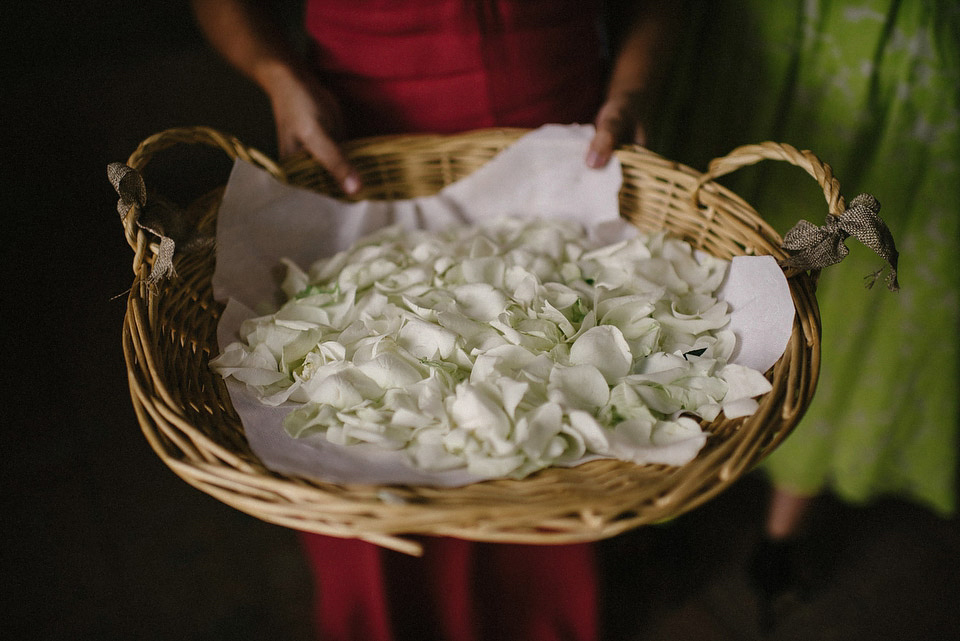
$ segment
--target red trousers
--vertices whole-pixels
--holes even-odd
[[[597,609],[597,581],[593,549],[589,544],[550,546],[475,543],[451,538],[423,538],[424,554],[419,559],[359,541],[304,533],[301,538],[315,577],[315,617],[321,641],[486,641],[595,641],[598,636]]]

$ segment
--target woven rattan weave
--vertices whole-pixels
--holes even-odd
[[[207,365],[216,352],[216,329],[221,307],[212,297],[210,282],[216,254],[212,247],[175,256],[176,276],[153,284],[148,277],[158,249],[157,238],[137,225],[139,206],[133,204],[124,218],[125,237],[134,250],[133,277],[122,338],[132,399],[143,432],[158,456],[186,482],[238,509],[274,524],[341,537],[356,537],[416,555],[420,545],[403,535],[418,534],[452,536],[475,540],[526,543],[563,543],[597,540],[640,526],[670,519],[714,497],[773,450],[796,424],[813,395],[819,365],[820,327],[812,274],[787,274],[797,312],[793,333],[784,355],[767,374],[774,388],[761,399],[759,411],[745,419],[727,420],[722,416],[704,427],[712,434],[696,459],[681,467],[633,464],[610,460],[590,462],[575,468],[549,468],[523,480],[494,480],[452,489],[402,486],[335,485],[284,476],[268,470],[250,449],[221,379]],[[830,213],[841,213],[845,205],[829,168],[810,154],[781,144],[767,143],[740,148],[713,163],[703,174],[635,146],[618,149],[624,179],[620,197],[621,214],[645,231],[663,229],[719,257],[768,253],[782,259],[779,237],[744,200],[712,180],[720,175],[764,159],[783,160],[805,169],[823,188]],[[394,136],[356,141],[346,147],[365,184],[359,198],[406,198],[428,195],[476,169],[523,134],[523,130],[495,129],[450,136]],[[235,139],[206,127],[164,131],[142,142],[126,163],[141,172],[156,153],[175,145],[199,143],[255,163],[285,182],[342,197],[334,181],[312,160],[303,155],[278,164]],[[200,232],[213,235],[220,188],[191,205]]]

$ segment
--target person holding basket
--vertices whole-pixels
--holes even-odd
[[[262,88],[272,103],[280,158],[304,150],[327,169],[348,196],[363,189],[359,177],[338,144],[343,140],[363,136],[402,133],[451,133],[496,126],[533,128],[549,123],[594,123],[597,129],[583,161],[590,167],[605,167],[618,143],[646,141],[646,119],[653,108],[659,77],[657,60],[670,44],[679,11],[678,2],[647,1],[618,10],[597,0],[437,0],[399,1],[307,0],[304,12],[306,46],[298,51],[275,21],[254,3],[241,0],[192,0],[197,21],[211,43],[232,65]],[[590,544],[547,546],[475,543],[451,538],[425,538],[423,559],[415,559],[360,541],[304,533],[301,537],[315,581],[317,630],[323,640],[360,639],[371,641],[417,639],[550,641],[564,639],[590,641],[598,638],[596,561]],[[615,55],[610,55],[605,19],[612,8],[620,26]]]

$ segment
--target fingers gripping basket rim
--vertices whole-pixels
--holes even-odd
[[[216,352],[216,326],[222,308],[212,298],[213,249],[175,256],[176,277],[152,284],[148,278],[157,249],[155,237],[137,227],[138,206],[133,204],[124,219],[126,237],[134,252],[134,277],[123,328],[123,345],[133,405],[143,432],[154,451],[178,475],[197,488],[242,511],[275,524],[334,536],[358,538],[416,555],[420,545],[402,535],[417,534],[451,536],[482,541],[528,543],[565,543],[600,540],[639,526],[673,518],[718,494],[772,451],[794,427],[812,398],[819,368],[820,331],[813,277],[803,272],[788,279],[797,310],[794,329],[785,354],[767,374],[773,386],[753,416],[732,421],[722,417],[705,427],[712,433],[697,459],[680,468],[598,460],[573,468],[549,468],[523,480],[493,480],[458,488],[329,484],[281,475],[267,469],[251,451],[222,381],[207,365]],[[738,149],[703,174],[635,146],[617,150],[625,179],[620,195],[621,213],[645,232],[664,229],[713,254],[725,258],[743,254],[770,254],[783,259],[779,237],[744,200],[711,180],[717,175],[763,159],[780,159],[802,167],[822,185],[831,212],[844,207],[830,169],[808,153],[770,142]],[[518,129],[495,129],[450,136],[392,136],[355,141],[346,147],[365,184],[359,198],[406,198],[430,194],[476,169],[526,132]],[[164,131],[142,142],[127,164],[141,171],[154,154],[176,144],[204,144],[257,164],[287,183],[342,197],[334,181],[307,156],[298,156],[280,164],[213,129],[197,127]],[[212,234],[221,188],[190,206],[199,216],[198,228]]]

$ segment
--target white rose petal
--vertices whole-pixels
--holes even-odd
[[[589,451],[600,453],[606,453],[609,448],[609,442],[605,431],[593,416],[592,414],[581,410],[575,410],[570,412],[569,417],[571,428],[581,435],[585,445]]]
[[[402,347],[418,358],[435,359],[438,355],[441,360],[447,358],[454,351],[457,335],[437,325],[417,320],[411,320],[405,324],[399,333],[398,342]]]
[[[490,434],[495,434],[500,437],[505,437],[510,431],[510,422],[506,413],[495,398],[491,397],[484,388],[472,385],[462,385],[457,388],[456,396],[451,405],[450,410],[451,417],[457,426],[471,432],[479,432],[485,435]]]
[[[491,285],[484,283],[475,283],[455,286],[452,290],[456,301],[466,316],[477,321],[489,321],[498,317],[506,307],[507,299],[505,295]]]
[[[379,397],[382,393],[381,388],[371,379],[354,367],[342,368],[339,372],[324,378],[316,388],[312,391],[310,401],[315,403],[328,405],[341,409],[351,408],[361,403],[365,400]]]
[[[551,398],[555,398],[557,402],[572,408],[590,410],[607,404],[610,395],[608,383],[602,373],[594,365],[576,365],[567,367],[558,364],[551,372],[548,383],[548,392]]]
[[[728,388],[722,403],[724,414],[729,418],[734,418],[751,415],[758,407],[758,402],[752,399],[771,390],[773,385],[759,372],[745,366],[734,364],[728,364],[720,370],[719,375],[727,384]]]
[[[405,359],[394,353],[387,352],[378,355],[371,360],[366,361],[358,365],[359,371],[369,377],[382,388],[402,388],[422,380],[423,376],[416,368]]]
[[[465,283],[475,283],[490,284],[491,286],[498,287],[502,285],[506,267],[502,258],[495,256],[478,258],[469,258],[464,260],[459,264],[460,276]]]
[[[629,373],[633,362],[633,358],[628,345],[622,333],[617,327],[610,325],[599,325],[590,329],[578,337],[570,349],[570,362],[575,365],[592,365],[600,371],[608,383],[613,383]]]
[[[559,404],[550,402],[541,405],[516,422],[515,433],[521,447],[532,459],[542,459],[549,443],[559,434],[562,426],[563,411]]]

